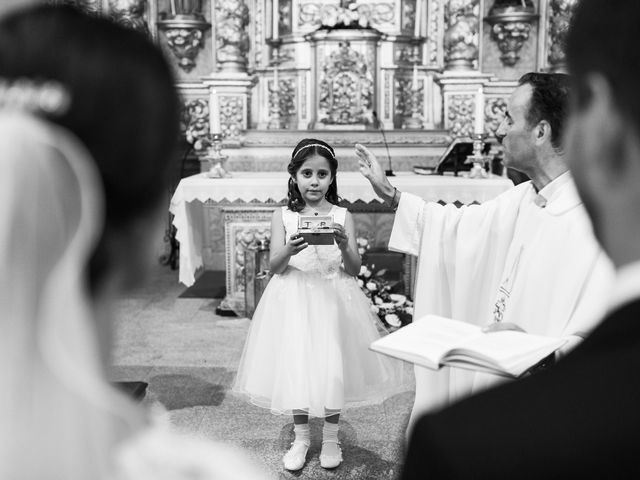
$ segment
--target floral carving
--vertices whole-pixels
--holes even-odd
[[[192,144],[196,154],[206,154],[207,150],[210,145],[208,140],[209,128],[209,110],[208,101],[204,99],[195,99],[186,102],[183,107],[181,123],[181,129],[188,143]]]
[[[244,129],[244,102],[242,96],[220,95],[220,117],[222,133],[227,141],[239,141],[240,134]]]
[[[357,124],[366,123],[367,119],[366,115],[373,103],[374,85],[374,79],[365,56],[351,48],[349,42],[340,42],[338,50],[334,51],[325,62],[320,76],[319,89],[319,110],[320,122],[326,124]]]
[[[446,28],[444,39],[445,63],[447,69],[456,69],[466,70],[473,69],[478,60],[479,8],[479,0],[451,0],[445,4],[444,16]]]
[[[440,0],[431,0],[429,7],[427,43],[427,48],[429,59],[429,64],[434,65],[438,64],[438,58],[439,42],[442,36],[440,29],[439,14],[441,6],[440,5]]]
[[[203,47],[203,42],[204,34],[202,30],[195,28],[183,28],[179,27],[173,28],[168,26],[164,30],[168,45],[178,60],[178,64],[184,71],[188,72],[192,70],[196,64],[195,60],[198,54]]]
[[[560,69],[563,65],[565,61],[565,44],[567,31],[578,0],[550,0],[549,9],[548,46],[548,63],[555,69]]]
[[[395,99],[396,99],[395,106],[395,110],[396,114],[400,114],[404,117],[407,118],[411,117],[414,110],[414,102],[417,103],[415,110],[419,112],[423,110],[423,95],[421,95],[422,88],[418,87],[418,94],[415,96],[412,84],[413,83],[411,78],[396,78],[395,86],[396,90]]]
[[[376,2],[370,1],[357,3],[353,2],[347,6],[327,5],[320,1],[314,1],[301,4],[299,10],[298,25],[302,27],[349,28],[361,28],[378,27],[385,24],[393,24],[395,20],[395,2],[385,1]]]
[[[505,98],[495,97],[493,98],[487,98],[484,111],[485,119],[484,123],[485,133],[489,135],[495,135],[495,133],[504,119],[507,105]]]
[[[146,0],[109,0],[110,13],[115,20],[123,25],[143,33],[149,35],[149,30],[146,22],[144,16]]]
[[[279,119],[279,123],[278,128],[285,128],[287,122],[295,113],[295,83],[293,79],[288,78],[286,79],[280,79],[278,84],[277,94],[272,94],[276,91],[273,85],[270,89],[271,94],[269,100],[269,111],[274,113],[273,117],[277,116]],[[276,111],[278,115],[274,115]],[[277,100],[277,106],[275,103]]]
[[[472,95],[451,95],[449,99],[447,117],[449,128],[452,136],[457,137],[469,137],[473,134],[475,103],[475,97]]]
[[[243,0],[219,0],[216,7],[217,17],[216,41],[217,43],[217,60],[223,70],[232,71],[246,71],[247,59],[247,54],[249,50],[250,42],[248,34],[245,29],[249,22],[249,9]]]

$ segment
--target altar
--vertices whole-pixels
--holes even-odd
[[[249,246],[270,237],[270,220],[274,209],[285,204],[288,174],[284,172],[235,172],[231,178],[213,179],[203,173],[182,179],[171,200],[170,209],[180,245],[179,281],[187,286],[192,285],[202,270],[225,269],[226,275],[227,301],[232,308],[244,302],[244,283],[243,278],[244,252]],[[399,172],[389,180],[401,191],[415,194],[429,201],[462,204],[482,203],[493,198],[512,186],[511,181],[500,176],[483,179],[472,179],[462,176],[418,175],[408,172]],[[354,214],[357,235],[368,239],[373,245],[386,247],[393,221],[393,213],[378,200],[369,183],[359,172],[340,172],[337,179],[339,193],[344,203]],[[216,259],[216,254],[223,257],[223,263]]]

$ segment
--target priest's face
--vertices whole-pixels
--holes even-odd
[[[526,173],[530,173],[532,164],[536,161],[535,148],[534,129],[526,119],[533,90],[530,84],[524,84],[517,87],[508,100],[504,119],[496,132],[497,139],[504,147],[504,166]]]

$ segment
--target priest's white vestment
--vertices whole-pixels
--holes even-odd
[[[427,202],[414,195],[402,192],[389,243],[389,249],[419,256],[416,276],[414,321],[427,314],[436,314],[483,326],[497,320],[515,323],[529,333],[553,336],[577,335],[582,336],[593,328],[604,312],[607,295],[613,276],[613,266],[595,239],[590,222],[568,171],[537,193],[531,182],[522,183],[486,203],[460,207]],[[455,368],[444,367],[437,372],[415,366],[416,396],[410,424],[422,413],[436,409],[500,381],[502,377]]]

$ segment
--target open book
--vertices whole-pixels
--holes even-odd
[[[566,343],[566,339],[546,337],[512,330],[503,330],[486,332],[480,327],[463,322],[433,315],[428,315],[392,333],[373,342],[370,346],[372,350],[435,370],[445,365],[487,372],[517,378]]]

